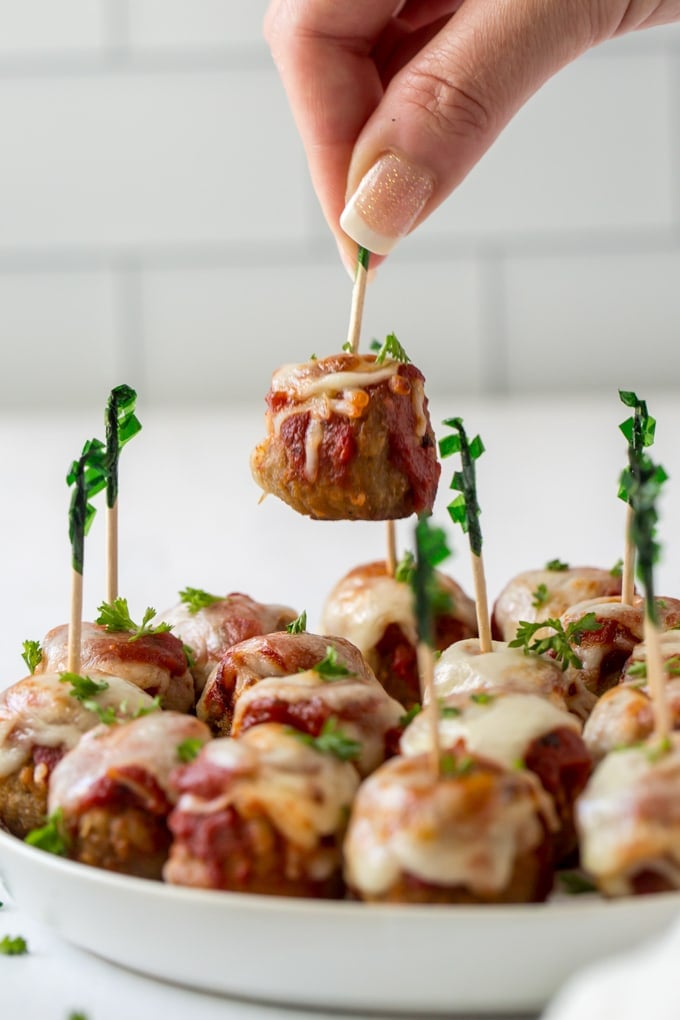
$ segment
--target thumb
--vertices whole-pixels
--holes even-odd
[[[566,4],[561,0],[467,0],[420,52],[394,75],[381,101],[361,131],[353,151],[348,176],[348,200],[339,222],[343,231],[354,242],[381,256],[386,254],[453,191],[490,146],[513,115],[549,76],[616,28],[616,11],[609,12],[613,28],[594,26],[595,10],[603,5],[585,0]],[[347,252],[357,249],[347,239]]]

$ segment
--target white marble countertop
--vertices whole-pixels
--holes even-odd
[[[120,476],[120,592],[128,598],[133,618],[140,617],[148,604],[161,610],[175,603],[179,589],[190,585],[217,592],[244,591],[259,600],[286,603],[307,613],[313,630],[325,595],[350,567],[384,554],[383,525],[310,522],[270,497],[261,504],[247,465],[250,449],[262,436],[262,410],[253,407],[206,411],[150,412],[139,406],[144,431],[122,452]],[[480,433],[488,450],[477,466],[488,588],[491,601],[511,575],[557,557],[574,564],[612,565],[621,554],[625,506],[616,498],[617,478],[625,460],[625,443],[616,426],[628,415],[613,387],[611,395],[567,401],[547,398],[522,402],[461,400],[449,407],[432,407],[435,430],[444,416],[463,415],[470,434]],[[56,418],[0,416],[0,476],[3,480],[0,520],[1,608],[0,689],[26,673],[20,654],[23,639],[37,638],[68,617],[70,574],[65,473],[87,437],[104,432],[99,415],[86,411]],[[2,1015],[64,1019],[81,1009],[90,1020],[185,1019],[265,1018],[324,1015],[233,1001],[167,985],[121,969],[71,947],[8,902],[0,912],[0,934],[25,934],[32,950],[26,957],[0,957]],[[680,457],[675,440],[680,424],[680,405],[670,396],[644,394],[658,421],[656,455],[671,476],[661,507],[660,537],[665,549],[657,580],[658,594],[677,594],[679,553],[675,531],[680,509]],[[104,514],[99,513],[86,544],[84,617],[91,620],[104,596]],[[445,567],[470,591],[471,572],[463,535],[449,528],[455,556]],[[434,519],[447,527],[448,481],[456,465],[446,462]],[[411,543],[412,522],[398,523],[399,544]]]

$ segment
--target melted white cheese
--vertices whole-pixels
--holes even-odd
[[[132,767],[141,769],[153,777],[171,801],[176,798],[168,783],[169,773],[181,763],[176,748],[186,739],[210,740],[210,733],[206,725],[194,717],[169,711],[156,711],[122,725],[100,726],[84,735],[77,746],[58,763],[51,775],[48,803],[50,813],[60,807],[68,813],[77,813],[82,801],[87,799],[89,791],[104,777],[135,787],[134,779],[126,778],[126,770]]]
[[[460,715],[439,717],[440,747],[450,747],[461,739],[470,751],[511,768],[522,759],[533,740],[556,729],[564,727],[580,734],[581,725],[574,716],[558,708],[546,699],[537,695],[517,693],[511,693],[493,697],[491,701],[482,704],[471,702],[462,709]],[[409,725],[401,739],[401,752],[408,756],[428,752],[431,747],[431,731],[426,712],[420,712]]]
[[[603,890],[614,896],[632,892],[630,877],[638,870],[648,868],[670,868],[676,875],[680,874],[680,822],[677,806],[680,783],[680,735],[674,734],[672,738],[673,750],[659,757],[649,753],[651,744],[610,752],[597,767],[577,804],[577,824],[580,836],[581,860],[585,869],[594,876]]]
[[[524,691],[528,693],[540,693],[550,698],[560,707],[564,707],[562,671],[556,663],[535,655],[526,655],[521,649],[511,648],[504,642],[492,641],[492,652],[480,653],[478,639],[474,638],[456,642],[444,651],[435,664],[434,677],[435,690],[441,699],[455,693],[468,693],[482,690],[491,692],[503,690]]]
[[[390,624],[398,625],[408,641],[415,645],[417,638],[412,591],[409,585],[402,583],[387,575],[368,577],[358,572],[345,578],[336,588],[324,607],[321,624],[324,633],[341,636],[350,640],[365,655],[371,651],[380,640]]]
[[[0,777],[8,776],[23,766],[30,758],[34,746],[71,749],[76,746],[84,733],[99,724],[98,715],[84,706],[82,702],[71,695],[72,685],[60,680],[61,674],[35,674],[20,681],[4,691],[0,700]],[[133,684],[118,677],[90,671],[88,675],[93,681],[108,683],[107,689],[93,696],[92,700],[103,709],[112,707],[119,719],[131,718],[140,708],[153,708],[153,700]]]
[[[544,837],[539,804],[547,801],[536,780],[527,773],[505,773],[499,779],[497,793],[477,812],[471,809],[471,802],[465,795],[465,780],[443,778],[433,784],[429,757],[392,758],[362,784],[356,799],[345,844],[346,877],[350,886],[365,894],[379,895],[386,892],[405,873],[430,883],[448,886],[462,885],[482,894],[502,890],[509,882],[517,857],[540,843]]]
[[[398,372],[399,363],[395,361],[379,362],[364,360],[362,371],[345,371],[315,375],[310,369],[309,363],[297,364],[288,364],[280,367],[272,376],[271,391],[282,392],[302,403],[316,396],[338,394],[351,390],[356,390],[377,384],[389,379]]]
[[[313,850],[321,837],[332,834],[342,827],[347,808],[351,804],[359,784],[358,774],[350,763],[342,762],[332,755],[319,753],[276,724],[263,724],[250,730],[239,739],[221,738],[213,741],[204,748],[202,754],[205,761],[225,771],[224,791],[210,801],[189,792],[181,794],[179,810],[197,814],[211,814],[232,805],[245,818],[254,811],[264,810],[276,828],[295,846]]]

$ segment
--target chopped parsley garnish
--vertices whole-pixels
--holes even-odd
[[[578,871],[564,871],[557,873],[558,880],[564,891],[569,895],[580,895],[596,891],[596,885],[586,876]]]
[[[346,353],[353,353],[352,343],[348,340],[343,343],[342,347],[342,351]],[[311,360],[316,356],[311,356],[310,360]]]
[[[440,709],[440,714],[441,718],[455,718],[460,717],[462,713],[461,709],[455,706],[449,705],[443,705]]]
[[[556,572],[563,572],[569,570],[569,564],[560,560],[561,559],[556,558],[551,560],[546,563],[545,568],[546,570]]]
[[[12,937],[6,934],[0,941],[0,954],[7,955],[24,955],[28,953],[28,945],[25,939],[21,936]]]
[[[311,668],[315,672],[325,681],[332,681],[341,678],[355,675],[342,663],[338,659],[338,653],[334,646],[330,645],[326,647],[326,653],[323,659]]]
[[[314,737],[310,734],[290,728],[289,733],[305,744],[322,753],[331,754],[343,761],[352,761],[360,756],[362,748],[361,743],[347,736],[339,727],[336,717],[330,717],[324,723],[318,736]]]
[[[478,692],[470,695],[470,700],[478,704],[488,704],[492,703],[495,699],[494,695],[492,695],[486,692]]]
[[[421,704],[416,702],[399,718],[399,725],[405,728],[405,727],[409,725],[412,721],[422,710]]]
[[[194,650],[184,642],[182,646],[188,669],[192,669],[196,664],[196,658]]]
[[[71,1012],[68,1017],[68,1020],[88,1020],[86,1013],[75,1011],[77,1012]]]
[[[184,763],[189,763],[195,760],[203,746],[204,742],[201,738],[195,737],[193,738],[187,738],[178,745],[176,749],[179,760]]]
[[[533,652],[540,655],[550,652],[564,671],[570,666],[579,669],[583,668],[582,662],[571,646],[581,644],[583,634],[601,629],[601,624],[597,622],[595,612],[587,613],[580,619],[569,623],[565,629],[560,619],[556,618],[536,622],[520,621],[515,638],[508,646],[522,648],[525,653]],[[553,635],[539,639],[532,640],[536,632],[544,628],[549,628],[555,631]]]
[[[609,572],[612,577],[618,578],[622,576],[623,572],[623,559],[620,557],[612,567]]]
[[[191,587],[187,587],[178,593],[182,603],[186,604],[188,609],[191,614],[195,614],[200,610],[216,603],[224,600],[224,597],[212,594],[204,590]]]
[[[389,333],[381,346],[377,340],[373,340],[370,346],[371,350],[376,351],[375,364],[382,364],[388,357],[392,360],[404,363],[409,363],[410,359],[394,333]]]
[[[444,753],[440,759],[440,770],[442,775],[448,777],[462,777],[470,773],[474,767],[474,759],[468,756],[457,757],[452,753]]]
[[[57,808],[47,819],[43,826],[32,829],[26,836],[24,841],[30,845],[51,853],[61,856],[67,856],[69,845],[69,841],[63,827],[63,812],[61,808]]]
[[[306,632],[307,624],[307,614],[304,609],[293,621],[286,625],[286,633],[296,634]]]
[[[150,705],[140,705],[135,711],[132,716],[132,719],[137,719],[153,713],[162,709],[162,707],[160,695],[154,696]],[[124,714],[126,710],[125,703],[122,703],[119,710]]]
[[[415,568],[415,559],[414,555],[410,550],[406,550],[401,559],[397,564],[394,576],[397,582],[410,584],[412,579]]]
[[[108,682],[104,681],[99,682],[92,680],[89,676],[85,676],[66,671],[60,674],[60,682],[70,684],[72,688],[69,694],[78,700],[83,703],[109,688]]]
[[[546,583],[540,583],[532,594],[532,606],[538,608],[544,605],[549,600],[549,592]]]
[[[143,636],[165,633],[172,629],[172,625],[164,622],[152,627],[149,622],[156,616],[156,610],[151,607],[147,607],[140,625],[136,624],[130,617],[127,599],[120,597],[109,603],[103,603],[98,607],[99,615],[95,621],[109,632],[125,632],[130,633],[129,641],[134,641]]]
[[[35,640],[25,640],[23,643],[22,657],[31,675],[33,675],[37,667],[42,660],[42,648],[40,642]]]
[[[626,677],[632,677],[645,678],[647,675],[647,666],[646,661],[639,661],[631,664],[625,672]]]

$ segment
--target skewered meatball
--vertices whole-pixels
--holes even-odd
[[[555,861],[560,862],[576,848],[576,834],[574,826],[574,802],[586,784],[592,768],[591,758],[581,736],[581,724],[575,716],[557,707],[544,697],[534,694],[500,692],[496,694],[451,695],[441,704],[439,712],[439,742],[443,749],[462,743],[468,751],[509,769],[526,767],[536,774],[555,805],[560,827],[553,834]],[[422,711],[407,727],[400,741],[401,754],[409,756],[430,751],[432,746],[431,720]]]
[[[327,656],[329,649],[334,649],[337,665],[357,680],[375,683],[375,678],[358,649],[344,638],[326,637],[305,632],[295,633],[279,632],[255,637],[233,646],[223,657],[207,683],[197,706],[197,716],[208,724],[215,735],[230,735],[234,706],[244,691],[268,677],[287,677],[312,669]]]
[[[91,672],[87,679],[92,682],[92,690],[87,697],[77,698],[72,684],[60,674],[44,674],[27,677],[3,691],[0,697],[0,822],[17,837],[24,838],[30,830],[42,825],[46,819],[48,784],[52,771],[63,755],[77,745],[83,734],[100,723],[100,713],[107,713],[114,721],[132,718],[137,712],[154,708],[154,701],[129,681],[111,675]]]
[[[527,771],[509,771],[455,746],[442,755],[443,774],[434,775],[430,755],[391,758],[362,784],[355,800],[345,844],[345,874],[348,887],[358,898],[373,901],[472,903],[537,902],[546,899],[552,884],[551,829],[555,824],[553,805],[535,776]]]
[[[296,365],[285,365],[274,374],[266,402],[267,437],[252,453],[251,467],[255,480],[266,493],[273,493],[300,513],[319,519],[387,520],[432,510],[440,474],[434,435],[429,419],[422,375],[413,365],[390,360],[377,362],[375,356],[345,353]]]
[[[408,708],[420,701],[420,687],[417,663],[417,632],[411,585],[391,577],[384,562],[378,561],[353,568],[334,588],[325,603],[321,623],[323,631],[346,637],[358,647],[389,694]],[[437,589],[441,596],[433,605],[433,627],[435,648],[442,651],[454,642],[477,635],[475,604],[454,580],[442,573],[436,572]]]
[[[672,734],[668,750],[660,749],[658,741],[650,740],[641,745],[609,752],[596,768],[577,804],[577,823],[580,839],[582,864],[604,895],[612,897],[680,889],[680,734]]]
[[[190,604],[182,602],[158,617],[172,626],[174,633],[191,649],[194,661],[191,667],[197,695],[202,692],[208,677],[227,650],[234,645],[251,637],[281,630],[299,615],[292,609],[284,605],[259,603],[247,595],[240,593],[233,593],[193,610]]]
[[[621,595],[621,578],[609,570],[593,567],[568,567],[564,569],[547,569],[526,571],[511,579],[499,595],[495,603],[493,613],[493,635],[508,642],[515,638],[520,621],[533,622],[559,617],[574,604],[599,597]]]
[[[51,777],[48,802],[50,815],[59,811],[69,857],[83,863],[134,876],[159,879],[170,845],[167,817],[176,800],[176,792],[169,782],[170,773],[181,761],[182,747],[204,743],[211,737],[208,728],[194,717],[168,711],[157,711],[122,725],[100,726],[86,734],[75,748],[61,759]]]
[[[162,708],[185,712],[194,708],[194,686],[181,640],[169,632],[134,636],[126,631],[108,631],[105,627],[94,623],[84,622],[82,626],[80,653],[80,669],[84,672],[93,670],[125,678],[152,697],[159,697]],[[35,673],[55,673],[68,668],[68,625],[62,625],[49,631],[42,644],[42,658]]]
[[[237,740],[222,737],[209,743],[193,763],[176,771],[172,779],[181,797],[169,820],[174,839],[164,876],[167,882],[198,887],[285,896],[335,897],[342,895],[341,847],[350,805],[360,781],[353,765],[305,744],[283,726],[272,724],[255,727]]]
[[[579,669],[569,665],[565,671],[565,679],[570,684],[576,685],[581,691],[584,699],[591,698],[593,708],[596,699],[619,682],[625,665],[634,648],[643,640],[644,624],[644,601],[636,596],[632,605],[626,605],[617,600],[603,597],[574,605],[562,615],[561,621],[565,631],[571,623],[576,623],[589,613],[594,614],[597,628],[580,633],[574,649],[583,666]],[[660,630],[669,629],[680,623],[680,600],[670,598],[656,599]]]

